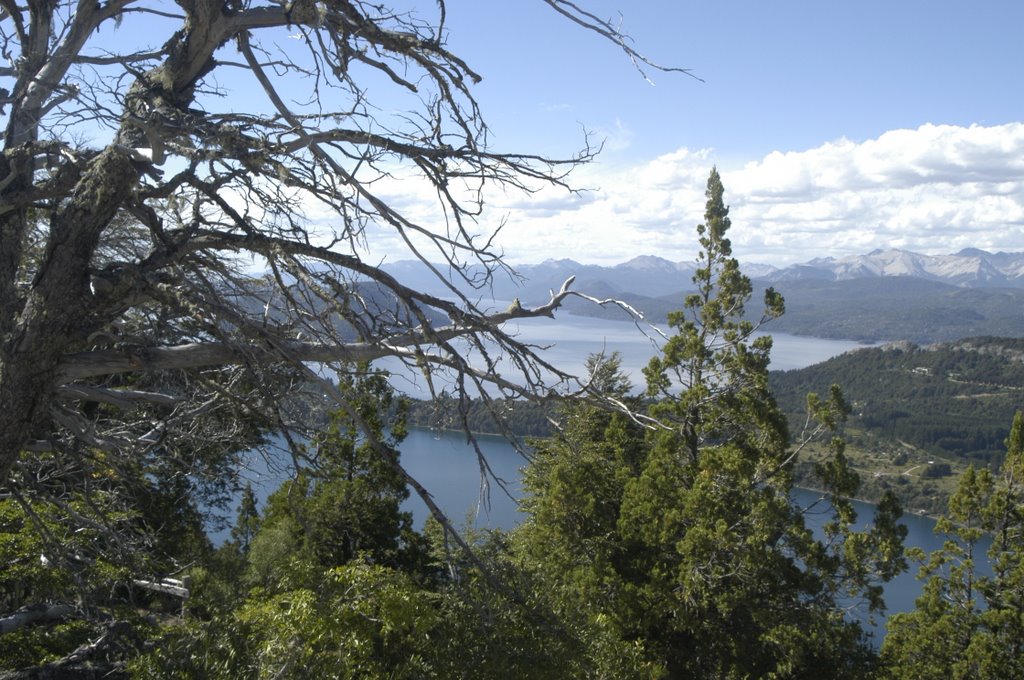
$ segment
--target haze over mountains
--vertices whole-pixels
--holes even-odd
[[[867,254],[837,259],[829,257],[815,259],[805,263],[763,273],[761,277],[774,281],[814,278],[826,280],[846,280],[859,278],[908,276],[969,287],[1024,287],[1024,253],[992,253],[969,247],[955,254],[931,256],[898,249],[876,250]]]
[[[993,253],[971,248],[953,254],[932,256],[898,249],[876,250],[863,255],[840,258],[824,257],[783,268],[747,263],[740,266],[759,290],[772,285],[786,297],[787,315],[772,322],[770,330],[822,337],[872,341],[905,340],[921,343],[948,341],[977,335],[1024,336],[1024,253]],[[662,322],[668,312],[681,307],[681,293],[691,289],[695,262],[673,262],[648,254],[611,267],[583,264],[567,258],[516,267],[520,279],[502,275],[478,295],[483,299],[510,300],[516,296],[526,305],[542,303],[570,276],[575,276],[574,289],[599,298],[618,298],[641,310],[649,321]],[[425,266],[415,262],[401,262],[384,266],[408,284],[438,295],[447,293]],[[567,306],[572,313],[625,319],[623,311],[571,299]],[[757,312],[757,304],[750,304],[750,312]]]
[[[1024,288],[1024,253],[991,253],[970,247],[954,254],[933,256],[897,249],[875,250],[867,254],[841,258],[823,257],[783,268],[762,264],[742,264],[741,269],[752,279],[774,283],[786,281],[840,281],[884,277],[908,277],[944,283],[960,287]],[[578,285],[595,284],[613,290],[651,296],[665,295],[688,288],[695,266],[692,262],[671,262],[660,257],[647,255],[637,257],[613,267],[582,265],[569,259],[555,260],[519,268],[520,273],[531,283],[576,271]]]

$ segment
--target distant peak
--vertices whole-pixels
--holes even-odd
[[[956,253],[955,256],[964,257],[989,257],[991,254],[984,250],[976,248],[970,247],[969,248],[965,248]]]
[[[641,269],[662,268],[678,268],[677,264],[660,257],[652,255],[640,255],[629,260],[617,266],[628,268]]]
[[[557,259],[553,258],[545,259],[540,266],[577,267],[583,266],[578,262],[569,258],[561,258]]]

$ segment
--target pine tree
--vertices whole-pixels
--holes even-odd
[[[1017,411],[1007,441],[1007,453],[996,481],[993,496],[986,510],[987,526],[993,535],[993,543],[988,554],[993,572],[992,579],[980,579],[979,589],[987,605],[981,616],[984,627],[992,633],[986,641],[987,654],[992,660],[992,669],[999,669],[1009,677],[1024,677],[1024,413]]]
[[[632,594],[637,575],[632,572],[637,547],[624,540],[618,530],[623,496],[628,481],[639,474],[646,451],[644,429],[622,413],[608,411],[587,403],[566,403],[557,413],[561,428],[556,436],[535,442],[530,464],[523,472],[523,487],[526,495],[520,507],[528,517],[514,533],[514,549],[523,571],[534,577],[536,595],[563,623],[584,657],[592,667],[590,674],[596,677],[637,678],[656,677],[661,664],[644,653],[640,628],[645,616]],[[586,363],[593,389],[637,409],[641,400],[629,396],[631,385],[621,369],[618,353],[609,357],[591,356]]]
[[[873,656],[858,626],[845,618],[838,601],[857,595],[876,608],[882,605],[877,582],[892,576],[902,565],[901,533],[894,521],[900,511],[891,498],[881,507],[871,532],[853,532],[854,512],[846,497],[856,492],[858,480],[844,460],[841,441],[835,441],[833,459],[819,469],[834,510],[826,542],[815,540],[790,496],[795,450],[790,448],[786,421],[768,389],[767,375],[771,338],[757,335],[759,324],[783,313],[783,298],[769,288],[763,313],[755,323],[743,315],[753,288],[733,257],[727,233],[731,225],[719,173],[713,170],[708,181],[705,223],[698,227],[701,250],[692,293],[668,320],[675,333],[645,371],[650,421],[657,424],[646,432],[620,417],[601,416],[586,407],[571,413],[562,435],[541,448],[527,478],[529,520],[517,537],[526,548],[525,559],[567,611],[581,611],[596,640],[612,638],[640,652],[644,670],[659,669],[670,677],[860,677],[872,668]],[[826,428],[838,425],[846,409],[836,390],[827,399],[809,398],[809,407]]]
[[[672,427],[665,430],[692,462],[697,460],[701,447],[708,441],[728,440],[735,444],[746,446],[755,442],[763,447],[784,448],[788,442],[785,421],[768,392],[767,369],[772,342],[770,336],[755,337],[756,324],[744,318],[745,305],[752,293],[751,281],[740,272],[738,261],[732,257],[731,241],[725,236],[731,226],[729,209],[724,203],[724,188],[717,169],[713,169],[707,182],[705,222],[697,227],[701,249],[693,281],[697,290],[685,298],[683,310],[668,314],[668,323],[677,333],[665,343],[661,357],[654,357],[645,371],[649,396],[659,400],[651,414]],[[762,323],[784,314],[784,300],[770,287],[765,293]]]
[[[936,532],[947,536],[943,548],[926,557],[918,550],[914,556],[923,563],[919,577],[927,580],[913,612],[892,616],[882,652],[890,678],[913,679],[995,679],[1024,677],[1024,413],[1016,413],[1007,442],[1007,452],[999,473],[993,476],[988,470],[970,468],[962,474],[956,493],[950,499],[948,514],[937,521]],[[980,568],[979,561],[984,560],[980,547],[986,533],[993,539],[987,553],[991,574]]]
[[[396,466],[400,455],[398,447],[406,435],[406,402],[395,394],[385,374],[362,364],[340,378],[339,387],[347,396],[347,408],[331,412],[328,426],[309,443],[309,457],[316,464],[287,482],[269,497],[259,532],[254,539],[249,557],[250,576],[254,583],[269,585],[281,580],[280,570],[291,557],[317,572],[364,558],[377,564],[414,573],[425,569],[426,551],[424,538],[414,530],[412,515],[400,507],[410,494]],[[378,445],[360,434],[359,423],[369,428]]]

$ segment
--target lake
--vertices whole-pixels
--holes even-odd
[[[586,358],[594,353],[618,351],[622,358],[621,367],[637,385],[642,383],[642,369],[657,351],[660,336],[650,329],[643,330],[631,322],[579,316],[558,312],[556,318],[529,318],[505,325],[505,330],[521,340],[543,348],[543,359],[562,370],[577,374],[583,374]],[[479,484],[478,470],[471,448],[466,446],[464,436],[449,433],[436,438],[414,430],[402,447],[403,460],[415,477],[438,498],[446,512],[456,521],[474,506]],[[786,370],[805,367],[864,346],[856,341],[824,339],[775,333],[770,365],[773,370]],[[502,438],[481,436],[479,440],[487,446],[497,473],[514,485],[519,478],[518,468],[524,462]],[[394,372],[392,383],[396,389],[416,397],[426,397],[420,381],[408,374],[403,363],[384,360],[374,364]],[[490,500],[494,526],[508,528],[515,524],[515,504],[509,497],[496,489]],[[254,460],[252,466],[258,494],[262,498],[272,491],[260,477],[267,477],[265,461]],[[285,464],[268,475],[274,488],[286,474]],[[290,463],[290,457],[283,453],[280,459]]]
[[[622,358],[621,367],[637,385],[642,383],[642,369],[657,351],[660,336],[649,328],[643,330],[632,322],[583,317],[559,312],[555,318],[529,318],[505,325],[505,330],[521,341],[545,348],[542,353],[544,359],[560,369],[577,374],[583,374],[586,358],[593,353],[618,351]],[[413,432],[402,447],[403,458],[423,485],[443,501],[457,489],[471,488],[471,495],[478,486],[477,465],[469,457],[472,452],[458,435],[447,434],[437,439],[424,439],[421,433]],[[865,345],[854,341],[823,339],[775,333],[770,366],[774,371],[802,368]],[[254,455],[247,476],[254,481],[258,497],[262,500],[287,476],[291,457],[285,452],[272,456],[269,462]],[[509,480],[517,480],[521,459],[501,438],[481,437],[481,441],[494,450],[495,464]],[[408,374],[402,362],[383,360],[374,365],[395,372],[391,382],[396,389],[415,397],[425,397],[420,380]],[[514,524],[514,503],[496,492],[491,500],[496,526],[508,527]],[[461,517],[471,504],[459,497],[453,517]],[[505,455],[503,447],[508,447],[515,459]],[[452,506],[442,503],[448,513]]]
[[[656,331],[629,322],[561,314],[554,318],[529,318],[506,324],[503,328],[520,340],[548,348],[542,355],[551,363],[561,369],[576,373],[582,372],[587,357],[593,353],[619,351],[623,358],[623,367],[638,380],[641,376],[640,370],[658,350],[658,345],[662,338]],[[757,335],[771,335],[774,340],[771,358],[771,370],[787,370],[809,366],[854,349],[869,346],[855,341],[825,339],[770,332],[770,322],[767,331]],[[657,329],[666,334],[671,330],[660,324]]]
[[[658,351],[663,338],[652,328],[630,322],[579,316],[558,312],[556,318],[536,317],[506,323],[502,329],[520,341],[543,349],[537,352],[545,361],[561,370],[577,376],[584,375],[586,359],[592,354],[618,352],[621,356],[621,367],[637,388],[643,385],[642,369]],[[851,350],[871,346],[851,340],[824,339],[769,332],[774,340],[770,366],[772,370],[788,370],[810,366]],[[374,364],[393,373],[392,382],[396,389],[417,398],[428,398],[421,376],[414,375],[402,362],[384,359]],[[662,333],[669,333],[665,326],[657,326]],[[511,364],[507,377],[511,378]]]

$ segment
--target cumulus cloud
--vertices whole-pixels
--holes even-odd
[[[839,190],[857,190],[879,188],[895,189],[942,183],[960,185],[975,182],[996,182],[1008,178],[1019,179],[1024,173],[1024,123],[1015,123],[996,127],[934,125],[928,124],[914,130],[901,129],[887,132],[876,139],[857,143],[844,139],[802,152],[774,152],[763,159],[746,164],[737,177],[746,188],[756,189],[759,198],[802,196]]]
[[[1015,251],[1024,250],[1024,122],[995,126],[925,125],[913,130],[895,130],[866,141],[836,140],[805,151],[777,151],[747,163],[718,163],[732,210],[734,250],[741,259],[783,265],[829,255],[839,257],[894,246],[931,254],[950,253],[965,247]],[[511,211],[504,245],[509,255],[519,262],[566,256],[588,262],[617,263],[641,254],[654,254],[674,260],[691,260],[696,250],[694,226],[702,220],[706,176],[715,159],[715,151],[681,149],[629,168],[596,166],[583,175],[585,185],[598,187],[588,201],[567,212]],[[545,206],[544,192],[529,199]]]
[[[553,186],[531,194],[484,193],[485,211],[474,228],[486,236],[502,226],[496,242],[511,263],[526,263],[566,257],[587,263],[613,264],[649,253],[677,261],[691,261],[697,251],[695,227],[702,220],[707,174],[716,161],[722,176],[734,226],[731,234],[735,253],[741,260],[785,265],[822,256],[841,257],[893,246],[930,254],[952,253],[965,247],[1012,251],[1024,251],[1024,122],[995,126],[924,125],[912,130],[892,130],[870,140],[838,139],[804,151],[776,151],[754,161],[719,161],[713,149],[680,149],[628,167],[599,161],[575,174],[574,184],[589,189],[580,195]],[[407,180],[380,189],[387,199],[393,199],[425,223],[444,219],[436,211],[436,196]],[[401,259],[391,247],[399,244],[369,237],[370,244],[387,245],[390,259]]]
[[[990,127],[925,125],[913,130],[896,130],[857,144],[845,139],[802,152],[774,153],[725,176],[742,228],[760,234],[762,238],[739,238],[752,246],[778,244],[773,250],[756,254],[785,263],[807,259],[807,255],[848,255],[879,247],[898,247],[933,254],[950,252],[969,246],[993,250],[1024,250],[1024,122]]]

